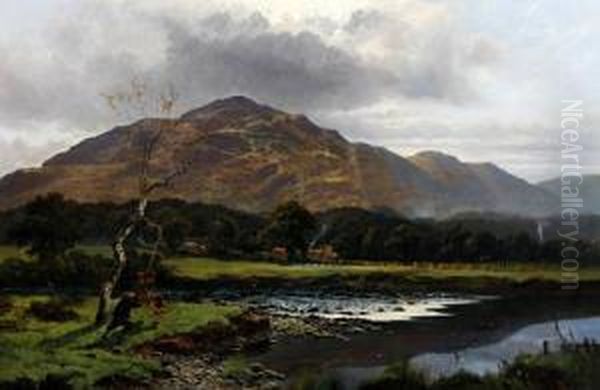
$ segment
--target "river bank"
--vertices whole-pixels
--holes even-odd
[[[94,297],[84,296],[87,303],[77,310],[79,319],[62,324],[32,319],[24,314],[25,305],[31,303],[31,293],[22,289],[18,313],[4,318],[0,337],[8,342],[2,348],[4,361],[0,379],[5,383],[31,377],[23,383],[37,386],[51,374],[80,383],[95,383],[107,387],[130,386],[153,388],[280,388],[295,381],[307,371],[341,375],[353,382],[371,378],[374,366],[381,370],[391,364],[425,353],[447,353],[498,341],[520,328],[536,322],[600,315],[595,303],[600,295],[600,286],[594,278],[583,279],[577,292],[562,291],[557,280],[548,276],[536,278],[537,272],[491,274],[476,267],[470,270],[445,269],[409,271],[401,267],[384,274],[382,266],[351,266],[338,268],[300,265],[286,266],[258,263],[246,274],[226,262],[222,274],[211,274],[217,263],[203,264],[200,258],[193,265],[205,269],[200,273],[174,273],[174,278],[161,288],[171,314],[166,317],[153,319],[147,315],[134,319],[133,327],[123,335],[127,348],[96,343],[99,334],[90,328]],[[100,370],[89,359],[108,362]],[[9,328],[21,321],[20,329]],[[89,377],[88,368],[96,373]]]
[[[345,338],[312,338],[308,341],[301,338],[288,339],[285,343],[275,344],[267,351],[254,357],[257,361],[286,374],[291,378],[303,376],[306,372],[318,372],[324,375],[338,376],[347,381],[356,383],[373,377],[387,366],[426,353],[452,353],[470,348],[498,342],[521,329],[535,323],[552,322],[561,319],[590,317],[600,315],[600,310],[595,303],[598,296],[592,295],[576,297],[565,295],[552,297],[510,298],[487,300],[481,303],[461,306],[453,306],[445,311],[449,316],[442,317],[419,318],[408,321],[378,324],[376,330],[353,333],[345,333]],[[541,341],[537,349],[542,352]],[[349,330],[356,324],[350,323]]]
[[[495,263],[432,263],[422,262],[414,264],[361,262],[333,264],[284,264],[235,260],[220,260],[200,258],[173,258],[166,263],[173,271],[172,277],[164,281],[166,287],[175,287],[181,291],[194,293],[199,297],[214,296],[228,298],[236,298],[262,294],[275,296],[292,291],[307,291],[329,295],[354,293],[362,295],[376,293],[387,295],[422,295],[434,292],[462,294],[495,295],[505,297],[548,295],[563,295],[560,267],[540,264],[510,263],[500,266]],[[600,268],[583,268],[580,273],[579,287],[570,294],[600,294]]]

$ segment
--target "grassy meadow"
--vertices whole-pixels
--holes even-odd
[[[53,375],[67,378],[69,384],[77,388],[87,388],[100,381],[112,378],[147,379],[161,369],[157,360],[143,358],[132,353],[133,348],[165,336],[193,332],[211,323],[228,324],[230,317],[242,312],[240,307],[207,302],[201,303],[169,302],[159,319],[146,308],[134,311],[132,322],[134,326],[124,334],[106,336],[104,329],[93,327],[96,299],[92,296],[67,301],[67,305],[77,314],[74,318],[61,322],[42,320],[30,314],[32,304],[57,299],[42,295],[0,295],[0,388],[5,384],[25,379],[35,383]],[[346,262],[339,264],[284,264],[272,262],[239,260],[223,260],[193,257],[175,257],[164,261],[177,277],[200,282],[224,279],[230,280],[265,279],[297,280],[335,277],[365,277],[382,275],[410,288],[411,284],[427,283],[439,290],[452,283],[484,289],[495,282],[524,283],[530,280],[560,282],[561,272],[558,266],[514,262],[503,265],[492,263],[433,263],[423,262],[408,264],[377,262]],[[3,245],[0,249],[0,262],[17,257],[28,261],[32,260],[23,249]],[[76,248],[88,254],[110,256],[112,250],[106,246],[80,246]],[[581,281],[600,281],[600,268],[581,269],[580,276]],[[233,372],[242,364],[234,359],[225,366]],[[10,303],[2,306],[2,301]]]
[[[7,245],[0,245],[0,263],[7,259],[14,258],[19,258],[23,260],[31,260],[31,256],[27,252],[27,248],[20,248],[15,246]],[[112,256],[112,250],[109,246],[91,245],[78,245],[74,250],[79,250],[84,252],[89,255],[95,255]]]
[[[356,262],[340,264],[294,264],[288,265],[279,263],[238,260],[220,260],[208,258],[200,258],[186,257],[166,260],[166,264],[172,267],[178,276],[202,280],[207,280],[223,278],[234,279],[261,278],[273,278],[292,279],[328,277],[337,275],[342,276],[378,275],[383,274],[394,276],[407,280],[430,279],[436,279],[442,281],[446,279],[495,279],[504,279],[516,282],[524,282],[530,280],[539,280],[561,282],[561,271],[560,266],[514,263],[503,266],[492,263],[440,263],[420,262],[409,265],[405,264],[378,262]],[[600,267],[581,269],[580,279],[584,281],[600,281]]]
[[[124,334],[106,335],[104,329],[93,327],[96,300],[92,298],[84,298],[68,304],[76,312],[76,318],[62,322],[41,320],[30,314],[31,305],[37,302],[47,302],[51,297],[39,295],[25,296],[12,295],[8,296],[9,308],[0,313],[0,385],[25,378],[35,381],[39,381],[51,375],[69,378],[68,382],[76,388],[88,388],[100,380],[117,376],[132,379],[143,379],[148,378],[159,369],[158,363],[151,359],[145,359],[130,353],[131,349],[150,341],[166,336],[191,332],[211,323],[227,324],[231,316],[240,313],[239,307],[202,303],[196,304],[175,302],[169,304],[159,318],[144,308],[134,311],[132,322],[135,326]]]
[[[15,246],[0,245],[0,263],[5,260],[11,258],[20,258],[24,260],[29,260],[31,256],[29,256],[24,248],[19,248]]]
[[[479,263],[454,262],[450,263],[430,262],[399,263],[387,262],[364,262],[356,261],[337,264],[286,264],[274,262],[240,260],[220,260],[212,258],[194,257],[176,257],[165,260],[165,264],[173,268],[177,276],[205,281],[222,278],[233,279],[266,278],[296,279],[329,277],[337,275],[342,276],[352,276],[385,274],[399,277],[408,281],[423,279],[503,279],[516,282],[525,282],[529,280],[536,280],[560,282],[562,277],[560,265],[526,263],[515,261],[502,264],[493,262]],[[31,260],[25,249],[9,246],[0,246],[0,263],[5,259],[18,257],[25,260]],[[82,245],[75,248],[90,255],[102,255],[108,257],[112,255],[111,247],[105,246]],[[579,272],[580,281],[600,281],[600,267],[584,267]]]

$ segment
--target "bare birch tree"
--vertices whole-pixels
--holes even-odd
[[[187,171],[189,164],[184,162],[172,171],[158,178],[153,177],[151,164],[153,156],[163,137],[167,127],[176,126],[176,120],[166,125],[162,118],[171,116],[178,96],[171,87],[166,94],[162,94],[157,98],[150,97],[145,84],[135,80],[131,83],[129,91],[110,95],[103,95],[110,108],[118,114],[121,109],[126,114],[144,117],[149,117],[148,108],[160,114],[157,128],[144,142],[139,160],[138,187],[138,195],[136,206],[125,225],[119,229],[112,247],[115,265],[110,279],[103,284],[99,296],[96,318],[96,325],[108,324],[108,330],[128,322],[131,309],[140,304],[153,304],[151,288],[155,278],[153,270],[156,262],[160,255],[160,247],[163,242],[163,230],[161,225],[150,218],[147,213],[148,204],[153,193],[170,186],[173,181]],[[149,257],[145,272],[139,273],[136,291],[120,291],[124,272],[130,262],[129,255],[131,246],[141,247],[149,252]],[[149,230],[153,233],[150,242],[146,241]]]

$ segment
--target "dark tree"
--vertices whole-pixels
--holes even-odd
[[[315,232],[316,228],[316,220],[311,213],[297,202],[292,201],[281,205],[272,213],[266,226],[261,235],[267,243],[273,246],[281,246],[286,248],[288,256],[288,260],[305,259],[312,236]]]
[[[447,231],[445,232],[444,243],[440,252],[440,258],[446,261],[464,261],[467,254],[467,245],[473,234],[467,230],[460,224],[452,227]]]
[[[511,260],[522,261],[527,261],[532,260],[535,258],[538,251],[538,245],[537,241],[526,232],[519,232],[516,236],[512,236],[507,240],[509,247],[509,256]]]
[[[18,246],[29,246],[28,252],[40,260],[52,262],[63,255],[68,250],[74,247],[79,237],[77,222],[77,216],[71,210],[70,203],[64,200],[62,195],[53,193],[48,195],[38,197],[24,207],[22,218],[9,230],[9,236]]]
[[[498,248],[498,242],[495,236],[489,232],[485,231],[481,231],[470,236],[465,243],[465,260],[470,261],[479,261],[490,260],[499,255]]]
[[[184,243],[191,229],[190,225],[187,221],[183,220],[175,219],[165,225],[163,231],[164,240],[167,247],[170,253],[176,253],[181,247]]]
[[[226,215],[222,215],[215,218],[214,222],[210,224],[209,234],[207,236],[207,241],[210,252],[212,255],[221,256],[225,256],[231,253],[233,248],[237,246],[237,241],[239,229],[238,225],[234,219]]]
[[[420,249],[424,240],[424,234],[419,227],[412,224],[401,224],[394,229],[385,243],[386,252],[390,254],[390,257],[404,261],[412,261],[417,260],[420,253]]]

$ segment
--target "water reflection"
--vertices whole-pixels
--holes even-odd
[[[573,342],[582,342],[586,339],[600,340],[600,317],[592,317],[590,318],[562,320],[555,322],[546,322],[528,326],[512,334],[499,342],[474,348],[469,348],[451,353],[427,353],[415,357],[410,361],[414,366],[423,370],[433,378],[450,375],[462,370],[481,375],[497,372],[504,362],[511,362],[519,355],[525,353],[541,353],[543,349],[543,342],[548,342],[549,350],[557,350],[561,343],[561,335]]]
[[[282,314],[294,316],[314,316],[331,319],[347,319],[366,320],[374,322],[383,322],[406,321],[418,318],[451,316],[447,310],[450,306],[473,304],[479,302],[484,297],[467,297],[434,295],[417,298],[410,298],[396,297],[392,298],[370,297],[332,297],[326,298],[298,295],[287,295],[272,297],[255,297],[250,300],[250,304],[275,314]]]

